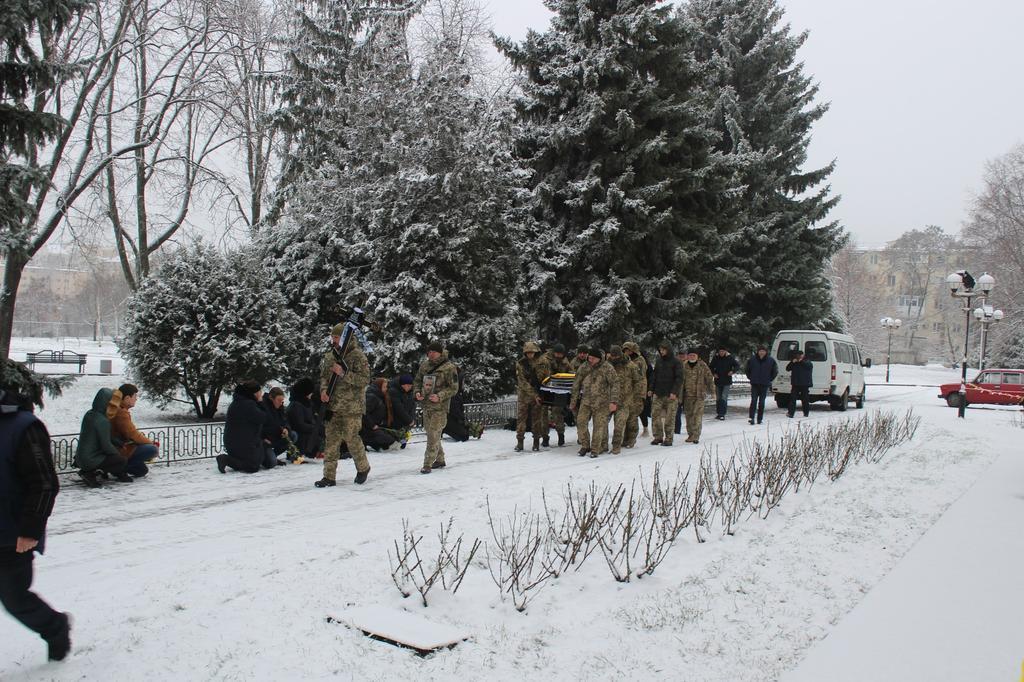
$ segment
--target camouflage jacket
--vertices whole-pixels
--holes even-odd
[[[572,391],[571,406],[585,404],[593,408],[607,408],[608,404],[614,402],[619,404],[619,381],[615,371],[607,361],[602,360],[596,366],[592,366],[588,363],[580,368],[577,372]]]
[[[546,361],[550,374],[567,373],[572,373],[574,370],[568,357],[563,355],[561,359],[556,358],[553,352],[549,350],[547,353],[545,353],[542,359]]]
[[[648,364],[646,360],[642,355],[638,354],[636,358],[630,359],[630,363],[636,367],[639,377],[637,384],[637,397],[640,403],[643,403],[646,398],[648,389],[647,384],[647,380]]]
[[[585,357],[582,361],[578,356],[574,356],[569,362],[570,368],[572,372],[579,372],[581,368],[588,366],[588,363]]]
[[[634,363],[625,357],[617,361],[608,361],[618,377],[618,395],[625,405],[636,406],[638,402],[642,402],[638,389],[645,385],[639,374],[639,370]]]
[[[448,412],[451,399],[457,394],[459,389],[458,368],[449,358],[448,351],[444,351],[435,363],[428,358],[421,363],[414,380],[413,394],[423,394],[424,398],[420,403],[423,412]],[[439,401],[435,403],[429,400],[429,393],[424,393],[424,382],[429,377],[433,377],[433,387],[432,392],[439,396]]]
[[[544,380],[551,374],[550,367],[545,356],[536,355],[532,362],[524,355],[516,361],[516,376],[517,396],[520,401],[527,400],[532,400],[539,397],[538,389]]]
[[[703,401],[709,393],[714,392],[714,376],[706,362],[698,358],[697,362],[692,368],[688,362],[683,362],[682,398],[691,399],[697,398]]]
[[[333,394],[327,406],[331,413],[345,415],[365,415],[365,391],[371,377],[370,367],[366,356],[353,339],[343,357],[348,370],[339,377]],[[332,368],[337,362],[333,350],[328,350],[325,354],[322,364],[320,380],[320,391],[326,393],[332,374]]]

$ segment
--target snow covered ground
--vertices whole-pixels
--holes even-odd
[[[685,533],[653,576],[628,584],[615,583],[600,557],[545,587],[523,614],[501,600],[480,555],[457,595],[433,591],[428,609],[400,596],[391,580],[387,554],[407,518],[433,547],[437,526],[454,516],[457,532],[487,540],[486,499],[497,516],[526,508],[539,509],[542,488],[557,499],[563,486],[628,482],[660,462],[669,469],[694,465],[705,447],[728,453],[742,438],[769,438],[783,429],[857,417],[861,412],[836,413],[817,403],[809,419],[791,421],[772,406],[763,427],[748,427],[740,399],[725,422],[707,420],[700,447],[679,443],[670,450],[645,444],[618,457],[579,459],[570,447],[533,454],[513,454],[511,432],[487,431],[481,441],[445,445],[449,467],[428,476],[418,474],[423,445],[395,453],[369,454],[373,469],[367,486],[351,485],[351,462],[344,462],[337,489],[313,489],[320,467],[307,464],[249,476],[217,473],[211,461],[158,469],[147,479],[93,491],[69,482],[51,520],[47,555],[37,560],[37,589],[52,605],[75,614],[74,654],[62,664],[44,664],[43,644],[9,618],[0,616],[0,679],[206,680],[384,679],[638,679],[773,680],[795,669],[815,644],[831,633],[893,575],[954,504],[1005,454],[1019,456],[1020,412],[1007,408],[972,408],[961,422],[929,386],[957,377],[953,370],[893,366],[893,381],[913,386],[871,386],[868,409],[913,410],[924,419],[916,437],[876,464],[857,465],[835,483],[820,480],[812,489],[787,498],[767,521],[750,519],[731,537],[714,536],[702,545]],[[325,618],[349,607],[378,605],[403,608],[472,633],[471,641],[426,658],[380,643]],[[1024,591],[998,593],[985,582],[965,581],[946,588],[1004,602],[1000,615],[1024,609]],[[1018,531],[1019,515],[992,515],[987,528],[970,528],[973,547],[984,547]],[[1019,666],[1024,650],[1005,646],[1009,639],[983,652],[1005,671]],[[939,540],[935,552],[954,558],[964,547]],[[1005,482],[1003,494],[1024,495],[1020,478]],[[1017,555],[1001,557],[1012,572],[1024,562],[1017,543]],[[929,672],[901,679],[964,679]],[[825,652],[824,671],[844,663]],[[886,626],[885,617],[852,628]],[[1020,620],[999,624],[1012,633]]]

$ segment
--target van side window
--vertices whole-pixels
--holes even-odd
[[[851,358],[854,364],[861,365],[863,364],[859,350],[856,346],[851,346]]]
[[[784,340],[780,342],[777,352],[776,359],[780,361],[789,362],[794,351],[800,350],[799,342],[794,340]]]
[[[837,356],[838,362],[845,364],[849,364],[852,362],[850,352],[850,346],[845,343],[839,343],[837,346]]]
[[[1019,373],[1003,373],[1003,383],[1006,384],[1020,385],[1022,382],[1022,375]]]
[[[815,362],[823,362],[827,361],[827,354],[826,343],[823,341],[807,341],[805,348],[805,354],[808,360]]]

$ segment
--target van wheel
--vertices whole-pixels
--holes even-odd
[[[961,397],[959,393],[954,392],[947,395],[946,400],[948,406],[954,408],[959,408],[961,404]]]
[[[848,389],[837,399],[829,399],[830,408],[835,411],[846,411],[848,405],[849,395],[849,391]]]
[[[859,397],[855,400],[855,404],[857,409],[863,409],[865,404],[866,396],[866,387],[865,387]]]
[[[790,394],[775,394],[774,398],[776,403],[777,407],[784,409],[788,408],[790,400]]]

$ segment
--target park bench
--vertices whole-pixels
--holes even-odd
[[[87,360],[87,355],[78,353],[73,351],[64,351],[44,350],[46,351],[30,352],[26,354],[26,364],[33,369],[36,364],[77,364],[79,368],[79,373],[84,372],[84,368]]]

